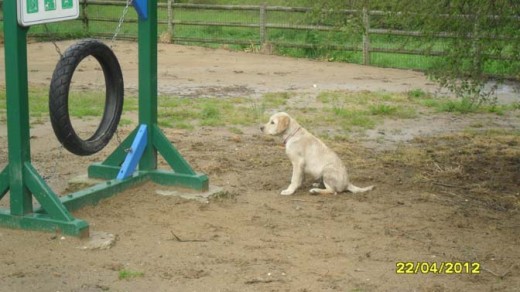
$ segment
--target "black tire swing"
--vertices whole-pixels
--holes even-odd
[[[49,106],[51,123],[56,136],[62,145],[69,151],[77,155],[85,156],[94,154],[98,152],[106,146],[116,131],[122,112],[124,97],[124,86],[122,73],[120,65],[113,51],[106,44],[94,39],[85,39],[73,45],[66,50],[56,66],[51,81],[49,93]],[[97,129],[93,135],[85,140],[81,139],[76,133],[72,125],[69,113],[69,95],[70,85],[74,72],[81,61],[89,56],[93,56],[101,65],[105,80],[106,90],[105,107],[101,121]]]

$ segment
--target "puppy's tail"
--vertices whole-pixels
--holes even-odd
[[[356,186],[350,183],[349,183],[347,187],[347,190],[353,193],[357,193],[369,191],[373,189],[374,187],[375,186],[370,186],[362,188]]]

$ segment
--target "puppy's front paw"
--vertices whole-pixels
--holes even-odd
[[[285,190],[284,190],[279,194],[284,195],[291,195],[295,192],[288,189]]]

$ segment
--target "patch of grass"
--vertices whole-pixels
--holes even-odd
[[[333,108],[333,112],[336,116],[340,118],[339,122],[342,127],[347,130],[353,127],[359,127],[365,129],[369,129],[374,127],[376,123],[366,112],[362,111],[350,110],[343,108]]]
[[[262,103],[263,103],[265,107],[272,108],[278,108],[284,105],[286,105],[287,101],[293,96],[290,93],[286,92],[277,92],[273,93],[267,93],[262,96]]]
[[[48,107],[48,102],[49,98],[48,91],[41,87],[30,87],[28,91],[29,99],[29,109],[31,117],[40,117],[45,114],[47,114],[49,110]],[[5,92],[1,94],[4,95],[5,100]]]
[[[144,272],[134,271],[126,269],[123,269],[119,271],[119,275],[118,276],[119,280],[127,280],[138,277],[142,277],[144,276]]]
[[[210,103],[206,103],[208,104],[204,104],[201,110],[200,117],[201,119],[200,124],[204,126],[220,126],[225,124],[221,118],[221,112],[219,108],[216,104]]]
[[[132,111],[137,111],[138,109],[138,100],[137,96],[133,96],[125,95],[123,107],[123,112]]]
[[[441,112],[451,112],[464,113],[462,114],[475,112],[477,109],[477,105],[466,98],[462,98],[464,99],[456,100],[449,100],[445,103],[441,103],[437,106],[437,110]]]
[[[105,106],[105,93],[101,93],[97,91],[90,91],[72,92],[69,93],[69,114],[74,117],[102,117]],[[138,110],[138,104],[137,97],[133,96],[125,96],[123,107],[123,112]],[[47,101],[45,101],[46,104],[44,108],[38,103],[30,107],[33,110],[41,111],[46,113],[48,109]],[[41,99],[45,100],[49,98],[46,96]]]
[[[404,119],[417,117],[417,113],[415,107],[409,105],[410,101],[408,96],[403,94],[383,92],[351,92],[335,91],[333,92],[322,92],[317,97],[317,101],[322,102],[324,106],[324,111],[329,111],[333,114],[327,115],[322,115],[319,120],[322,120],[328,124],[332,124],[336,123],[346,130],[351,130],[354,128],[368,129],[372,128],[383,119],[388,117]]]
[[[188,124],[191,125],[192,121],[198,120],[200,116],[200,108],[195,106],[195,100],[190,98],[183,98],[167,96],[159,96],[158,99],[159,108],[158,111],[158,121],[159,125],[166,127],[174,127],[177,125],[181,125],[185,128],[189,128]]]
[[[91,91],[71,91],[69,94],[69,113],[71,117],[75,117],[102,116],[105,104],[105,94],[93,90]],[[28,90],[29,100],[29,113],[32,118],[39,117],[48,116],[49,112],[49,102],[48,87],[42,86],[30,86]],[[124,111],[135,110],[137,109],[137,98],[134,96],[126,96],[124,103]],[[6,110],[6,101],[5,86],[0,89],[0,110]]]
[[[329,104],[336,99],[337,99],[337,92],[321,92],[317,95],[316,99],[322,103],[325,104]]]
[[[183,98],[172,96],[161,96],[159,100],[159,123],[165,126],[170,127],[192,128],[196,125],[207,126],[244,125],[248,125],[259,122],[265,110],[265,106],[243,98]]]
[[[422,99],[428,96],[428,93],[421,89],[415,89],[408,91],[408,93],[407,94],[409,98],[418,99]]]
[[[442,102],[436,99],[430,98],[425,98],[427,99],[422,99],[418,101],[418,103],[426,107],[431,108],[438,108],[441,106]]]
[[[501,116],[504,115],[505,111],[505,108],[502,106],[494,105],[492,105],[488,107],[487,110],[489,113],[493,113]]]
[[[121,118],[119,124],[119,126],[126,126],[130,125],[134,123],[131,119],[123,118]]]
[[[416,112],[413,108],[402,106],[382,104],[369,105],[369,111],[371,115],[380,116],[384,116],[400,118],[406,119],[407,118],[412,118],[416,116]]]
[[[97,116],[102,116],[105,105],[105,95],[106,94],[92,91],[84,91],[78,92],[71,91],[69,94],[69,114],[76,117]]]
[[[472,102],[469,98],[456,99],[452,99],[445,97],[433,97],[419,90],[415,90],[407,93],[407,95],[411,101],[425,107],[431,108],[438,112],[445,112],[466,114],[469,113],[484,112],[493,113],[498,115],[502,115],[509,110],[514,109],[513,105],[479,104]]]
[[[479,107],[467,100],[457,100],[433,97],[424,91],[417,89],[404,94],[383,92],[355,92],[339,91],[321,92],[313,102],[323,103],[317,106],[312,104],[308,107],[297,107],[291,108],[286,104],[295,94],[287,92],[279,92],[266,94],[259,98],[236,97],[230,98],[190,98],[162,95],[158,97],[158,124],[162,127],[185,129],[189,130],[198,126],[217,127],[226,126],[232,133],[243,134],[239,127],[265,123],[268,113],[280,109],[288,111],[304,126],[308,125],[340,129],[337,135],[344,135],[343,131],[360,131],[373,128],[379,123],[389,118],[396,119],[414,118],[424,107],[433,109],[438,112],[470,113],[475,112],[491,113],[502,115],[509,111],[520,109],[520,104],[506,105],[483,105]],[[104,96],[95,91],[82,91],[72,98],[70,113],[72,117],[87,117],[92,116],[101,117],[104,105]],[[31,123],[38,123],[48,116],[48,100],[46,87],[30,87],[30,94]],[[125,97],[124,113],[138,109],[138,99],[134,96]],[[5,92],[0,91],[0,123],[5,123]],[[127,116],[120,121],[121,126],[133,124],[132,119]]]
[[[186,122],[178,122],[176,123],[171,127],[176,128],[188,130],[191,130],[195,128],[194,125],[191,124]]]
[[[415,90],[408,91],[407,94],[408,100],[414,103],[424,106],[428,108],[436,108],[436,109],[440,108],[442,104],[446,103],[446,99],[433,97],[432,95],[426,92],[421,89],[413,89]]]
[[[371,105],[369,106],[369,110],[370,114],[374,115],[387,116],[391,116],[395,114],[398,110],[398,107],[396,106],[385,104],[377,104],[375,105]]]
[[[158,119],[158,125],[163,128],[172,128],[174,124],[171,120]]]

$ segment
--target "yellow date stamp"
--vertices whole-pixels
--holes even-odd
[[[480,263],[476,262],[411,262],[396,262],[396,273],[399,274],[480,274],[481,267]]]

